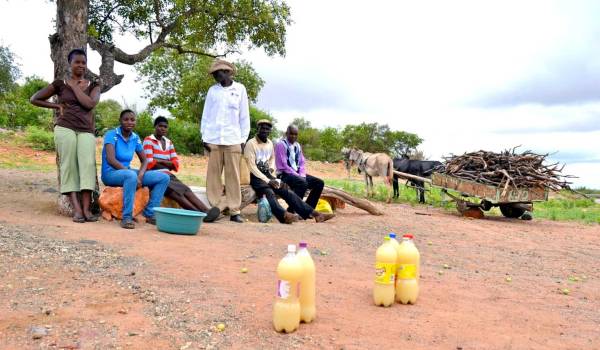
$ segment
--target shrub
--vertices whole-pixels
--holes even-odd
[[[46,150],[50,151],[55,150],[54,137],[53,133],[42,128],[37,126],[28,126],[26,129],[26,135],[25,140],[35,149],[42,150]]]

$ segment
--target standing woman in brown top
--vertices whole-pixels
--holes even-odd
[[[68,61],[70,65],[71,77],[67,80],[56,80],[32,96],[30,100],[33,105],[56,110],[54,133],[54,139],[60,162],[60,192],[65,195],[69,195],[74,211],[73,221],[80,223],[87,221],[97,221],[98,217],[91,213],[90,208],[92,193],[96,185],[95,132],[95,124],[92,111],[100,99],[101,86],[84,78],[87,68],[87,59],[85,51],[78,49],[73,49],[68,56]],[[58,98],[57,103],[48,102],[49,98],[56,95]],[[81,192],[82,204],[77,195]]]

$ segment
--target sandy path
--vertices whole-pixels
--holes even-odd
[[[0,225],[30,231],[47,239],[78,243],[82,240],[92,240],[124,257],[144,262],[135,268],[135,281],[126,282],[119,295],[105,293],[115,289],[114,275],[98,275],[97,286],[84,285],[71,291],[75,299],[84,301],[63,312],[59,306],[54,317],[42,317],[53,329],[50,336],[36,341],[27,336],[27,327],[39,318],[41,312],[15,306],[3,299],[0,305],[1,314],[24,319],[15,326],[0,317],[0,331],[12,341],[7,346],[47,347],[61,329],[78,328],[79,334],[111,325],[119,334],[102,339],[101,344],[114,348],[146,349],[149,341],[156,348],[197,348],[376,348],[380,346],[407,347],[414,349],[600,349],[600,271],[600,226],[536,220],[529,222],[499,218],[468,220],[437,209],[399,205],[388,205],[388,215],[375,218],[354,209],[342,210],[334,220],[325,224],[306,222],[291,225],[247,223],[240,225],[224,221],[204,226],[198,236],[187,237],[157,233],[152,226],[142,225],[134,231],[121,230],[114,222],[75,224],[53,213],[53,194],[42,191],[52,183],[52,175],[0,170],[1,186]],[[276,280],[274,270],[288,243],[295,243],[302,239],[307,240],[312,248],[317,267],[318,320],[290,335],[277,335],[271,328],[271,312]],[[372,306],[371,295],[374,252],[384,234],[391,231],[414,234],[422,256],[421,297],[415,306],[394,305],[390,310]],[[44,269],[44,283],[60,292],[72,277],[57,268]],[[69,316],[85,309],[90,300],[102,300],[106,313],[81,312],[76,325],[68,326]],[[0,284],[0,293],[18,295],[18,288],[7,289],[6,280]],[[129,322],[138,322],[139,335],[127,336]],[[138,298],[138,290],[154,293],[155,301]],[[79,341],[80,348],[103,348],[91,341]],[[215,332],[214,326],[222,321],[227,327],[223,333]],[[22,280],[28,272],[16,271],[11,280]],[[578,276],[582,281],[570,283],[569,276]],[[558,293],[561,288],[569,288],[569,296]],[[250,217],[256,208],[250,207],[244,213]],[[249,268],[249,274],[240,274],[241,267]],[[128,308],[127,314],[117,313],[123,306]],[[78,278],[86,279],[86,273],[78,272]],[[417,210],[431,215],[414,215]],[[169,312],[156,311],[157,306]]]

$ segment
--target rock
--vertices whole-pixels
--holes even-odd
[[[136,336],[139,334],[136,332],[128,332],[128,336]]]
[[[40,339],[43,337],[48,335],[48,331],[45,327],[37,326],[32,326],[30,329],[32,339]]]
[[[57,193],[58,191],[56,189],[52,188],[49,187],[49,188],[44,189],[43,192],[48,193]]]

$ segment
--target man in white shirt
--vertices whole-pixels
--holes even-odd
[[[249,134],[250,128],[249,103],[246,88],[240,83],[233,81],[236,70],[234,65],[224,60],[216,59],[208,71],[212,74],[217,83],[209,88],[205,101],[201,124],[201,133],[203,144],[209,155],[207,170],[207,196],[211,205],[222,210],[228,207],[231,221],[242,223],[243,220],[240,215],[241,198],[239,165],[243,148]],[[223,186],[221,179],[224,170],[225,180],[225,197],[222,196]]]

